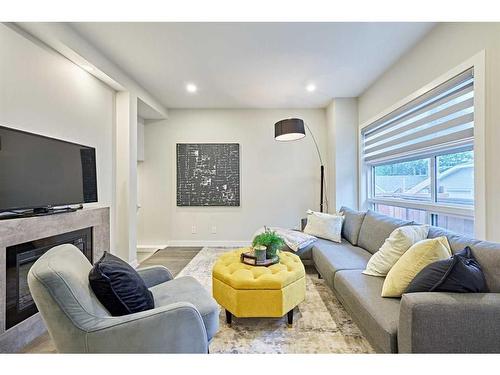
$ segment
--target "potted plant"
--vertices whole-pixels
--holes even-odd
[[[254,248],[258,246],[266,246],[266,255],[267,259],[271,259],[277,256],[278,251],[285,245],[284,240],[273,231],[272,232],[269,228],[265,228],[265,231],[254,238],[252,245]]]

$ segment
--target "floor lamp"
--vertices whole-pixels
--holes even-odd
[[[320,212],[324,212],[324,167],[320,151],[316,140],[310,128],[305,123],[302,119],[295,118],[292,118],[279,121],[275,124],[275,140],[280,141],[294,141],[306,137],[305,128],[309,131],[314,142],[319,159],[320,163],[320,174],[321,178],[320,193]]]

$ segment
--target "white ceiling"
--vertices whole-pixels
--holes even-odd
[[[71,27],[119,66],[168,108],[283,108],[294,107],[309,108],[324,107],[333,97],[354,97],[360,94],[406,51],[422,38],[435,25],[432,23],[72,23]],[[194,82],[200,90],[195,94],[188,94],[184,88],[187,82]],[[313,82],[317,88],[312,94],[306,91],[304,86]]]

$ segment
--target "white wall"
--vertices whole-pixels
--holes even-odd
[[[146,160],[139,167],[140,201],[142,206],[138,216],[138,241],[140,245],[157,245],[169,243],[178,245],[219,243],[223,241],[250,241],[255,230],[264,224],[288,227],[297,227],[308,208],[319,209],[319,163],[312,139],[309,135],[300,141],[282,143],[274,141],[274,123],[284,118],[293,117],[303,118],[315,133],[323,153],[326,154],[326,136],[325,113],[323,109],[309,110],[284,109],[280,110],[169,110],[169,120],[145,124],[145,138]],[[176,207],[176,143],[194,143],[200,142],[240,142],[241,207]],[[191,229],[194,224],[197,228],[197,234],[192,234]],[[211,234],[211,228],[217,226],[217,234]]]
[[[113,166],[113,137],[114,91],[86,72],[57,53],[21,35],[0,23],[0,124],[6,126],[95,147],[96,151],[99,205],[113,206],[114,171]]]
[[[144,121],[142,118],[138,117],[137,124],[137,161],[140,162],[144,161],[145,156],[144,147]]]
[[[358,115],[357,98],[336,98],[326,107],[326,119],[328,143],[328,159],[327,163],[329,167],[328,190],[329,196],[329,211],[332,212],[340,209],[343,205],[356,209],[358,205],[358,164],[357,160],[358,156]]]
[[[500,232],[497,227],[500,220],[500,175],[498,171],[498,160],[500,156],[500,90],[500,23],[448,23],[438,25],[418,44],[406,54],[369,88],[359,99],[359,122],[363,123],[400,100],[414,92],[482,50],[486,51],[486,117],[485,128],[486,148],[485,152],[486,178],[486,239],[500,241]]]

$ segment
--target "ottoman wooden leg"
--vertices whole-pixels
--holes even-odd
[[[294,309],[290,310],[287,314],[288,322],[288,327],[291,328],[293,324]]]
[[[232,323],[232,313],[226,309],[225,311],[226,315],[226,323],[229,325],[233,324]]]

